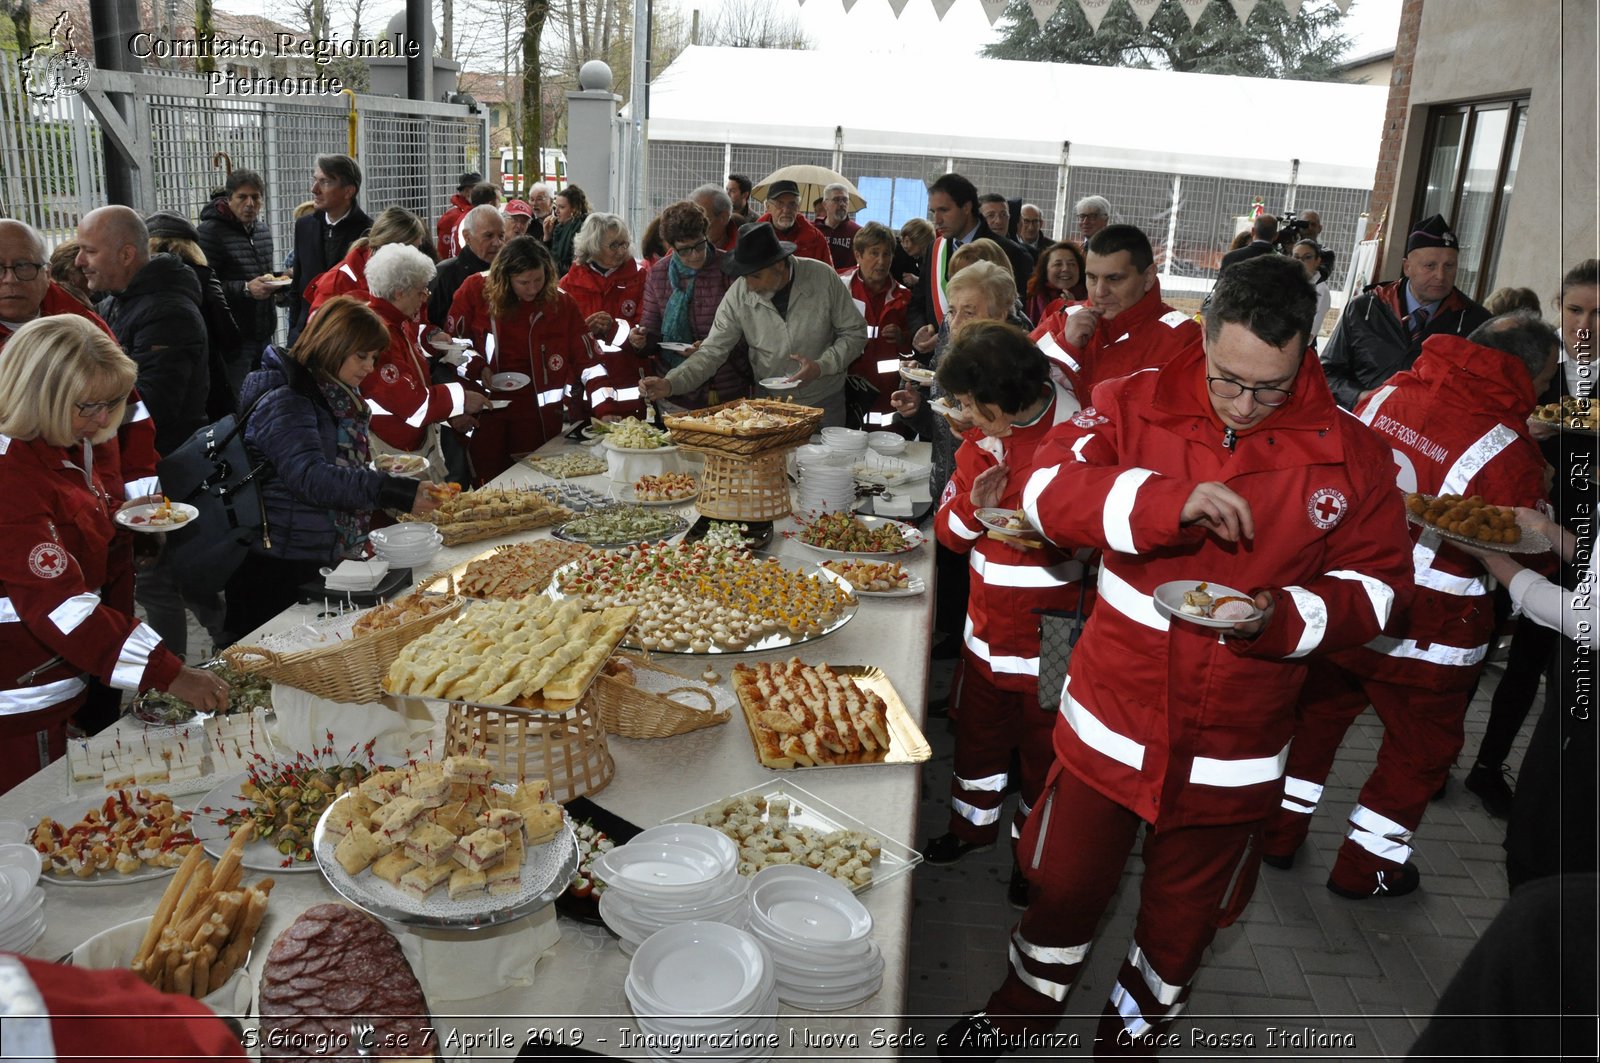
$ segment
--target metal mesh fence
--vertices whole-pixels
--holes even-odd
[[[735,144],[731,147],[729,172],[747,174],[754,182],[759,183],[770,173],[782,166],[802,164],[818,165],[831,168],[833,164],[832,152],[823,150],[770,146],[755,146]],[[801,204],[802,210],[809,211],[811,204]]]
[[[48,250],[71,237],[79,215],[105,202],[105,179],[99,131],[80,96],[63,94],[50,103],[37,100],[23,92],[22,75],[15,53],[0,51],[0,215],[21,220],[43,233]]]
[[[1051,233],[1058,184],[1059,166],[992,159],[978,159],[969,157],[952,159],[955,171],[973,182],[981,194],[998,193],[1010,198],[1018,197],[1039,207],[1045,219],[1044,232]]]
[[[667,205],[687,198],[695,188],[708,183],[723,187],[726,176],[723,171],[725,156],[723,145],[663,141],[650,143],[648,158],[649,171],[647,220],[656,217]],[[765,173],[753,177],[758,181]]]

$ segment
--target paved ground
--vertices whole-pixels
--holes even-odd
[[[1432,803],[1414,842],[1423,887],[1404,899],[1354,902],[1335,897],[1324,886],[1349,811],[1374,762],[1383,727],[1369,711],[1349,733],[1297,864],[1288,872],[1262,867],[1259,886],[1242,919],[1219,933],[1198,976],[1187,1011],[1174,1026],[1183,1046],[1162,1058],[1402,1059],[1455,970],[1507,898],[1501,844],[1505,830],[1461,784],[1482,731],[1499,668],[1492,664],[1468,717],[1466,748],[1445,797]],[[932,1038],[960,1014],[980,1006],[1005,975],[1007,935],[1019,914],[1004,899],[1011,865],[1007,846],[948,867],[918,867],[908,1006],[911,1026]],[[1062,1030],[1091,1045],[1096,1020],[1130,941],[1138,894],[1139,862],[1132,858],[1084,973],[1070,995]],[[924,767],[919,842],[945,830],[953,742],[946,720],[930,717],[927,729],[935,757]],[[1349,1035],[1348,1040],[1309,1047],[1270,1045],[1271,1029],[1302,1035],[1308,1027],[1314,1036]],[[1190,1043],[1199,1035],[1248,1036],[1254,1044],[1225,1047]],[[935,697],[948,685],[949,663],[935,662]],[[1511,759],[1520,764],[1531,717]]]

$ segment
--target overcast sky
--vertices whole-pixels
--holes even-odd
[[[908,0],[898,20],[886,0],[857,0],[847,13],[839,0],[764,0],[777,8],[796,15],[819,50],[859,53],[863,50],[898,52],[913,51],[934,58],[972,55],[996,36],[978,0],[956,0],[941,21],[929,0]],[[1344,28],[1356,41],[1349,55],[1354,56],[1394,47],[1402,0],[1352,0]],[[404,8],[404,0],[369,0],[367,25],[380,26],[391,14]],[[699,7],[704,22],[712,16],[721,0],[656,0],[657,5],[672,4],[687,13]],[[256,10],[269,15],[279,8],[265,0],[222,0],[220,5],[231,10]],[[469,0],[457,0],[458,23]],[[1259,0],[1265,4],[1281,0]]]

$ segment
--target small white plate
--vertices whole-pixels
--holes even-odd
[[[1235,624],[1257,619],[1262,615],[1260,609],[1253,609],[1252,614],[1240,620],[1219,620],[1183,612],[1184,593],[1194,590],[1204,584],[1206,590],[1214,599],[1233,596],[1251,599],[1250,595],[1238,590],[1209,581],[1181,580],[1164,583],[1155,589],[1153,596],[1156,611],[1163,616],[1182,620],[1206,627],[1218,629],[1231,629]]]
[[[173,531],[187,526],[199,516],[199,511],[195,506],[174,502],[170,504],[172,512],[185,514],[185,519],[180,522],[153,525],[149,523],[150,517],[163,507],[161,503],[152,503],[141,505],[124,507],[115,513],[115,522],[136,532],[152,533]]]
[[[931,384],[935,379],[935,372],[919,365],[902,363],[899,373],[902,379],[914,383],[925,386]]]
[[[799,387],[799,381],[793,380],[786,376],[774,376],[759,380],[758,384],[765,389],[775,391],[795,389]]]
[[[661,350],[676,353],[682,353],[688,351],[694,344],[676,342],[664,341],[657,344]]]
[[[505,409],[511,405],[511,400],[490,400],[490,409],[497,410]]]
[[[0,866],[8,866],[19,867],[31,876],[30,885],[37,882],[42,872],[42,856],[30,845],[23,843],[0,843]]]
[[[1018,511],[1001,507],[977,509],[975,514],[984,527],[996,532],[1021,539],[1042,539],[1041,533],[1036,529],[1029,526],[1022,529],[1014,529],[1007,526],[1007,520]]]
[[[776,879],[757,884],[751,891],[749,899],[753,913],[782,936],[800,944],[845,942],[863,939],[872,932],[873,920],[866,908],[852,896],[802,879]],[[826,878],[819,872],[818,879]]]
[[[274,279],[263,281],[264,285],[275,290],[284,288],[292,284],[292,278],[284,278],[280,279]]]
[[[11,820],[0,820],[0,843],[8,844],[13,843],[26,843],[31,833],[27,825],[19,821]]]
[[[943,396],[932,398],[929,402],[929,408],[935,413],[945,417],[962,418],[961,411],[947,401]]]
[[[452,338],[441,342],[436,339],[430,342],[430,346],[439,351],[463,351],[471,348],[471,340]]]
[[[632,843],[609,850],[595,859],[592,866],[607,884],[626,883],[623,888],[650,895],[664,897],[690,895],[703,891],[707,885],[720,877],[724,870],[720,859],[704,849],[660,842],[641,844]]]
[[[372,469],[386,474],[414,478],[423,478],[428,472],[431,463],[428,458],[419,454],[391,454],[376,456],[371,463]]]
[[[492,389],[499,391],[513,391],[522,389],[531,383],[531,377],[525,373],[507,371],[495,374],[490,379],[490,385]]]

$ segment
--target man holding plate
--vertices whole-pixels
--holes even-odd
[[[763,393],[823,409],[823,426],[845,426],[845,373],[867,345],[867,327],[864,317],[830,265],[795,256],[795,244],[779,240],[771,223],[758,221],[742,227],[734,253],[721,259],[721,268],[736,280],[719,305],[709,334],[685,360],[662,377],[645,377],[639,382],[645,398],[652,401],[699,388],[727,360],[742,339],[747,343],[752,370]]]
[[[1055,545],[1103,550],[1098,601],[1072,657],[1053,733],[1055,762],[1017,844],[1018,863],[1030,881],[1030,904],[1011,937],[1009,975],[982,1010],[959,1021],[940,1038],[940,1054],[991,1058],[1056,1025],[1143,823],[1141,900],[1132,944],[1102,1012],[1095,1056],[1148,1052],[1181,1010],[1214,932],[1237,918],[1254,890],[1263,826],[1279,804],[1306,655],[1360,645],[1374,637],[1411,596],[1410,543],[1388,449],[1374,434],[1338,409],[1308,345],[1317,296],[1293,261],[1264,256],[1236,267],[1220,280],[1207,313],[1202,347],[1189,347],[1164,365],[1097,385],[1092,405],[1052,431],[1039,448],[1021,502],[1030,523]],[[1180,580],[1214,581],[1249,594],[1258,615],[1219,632],[1156,608],[1156,588]]]

